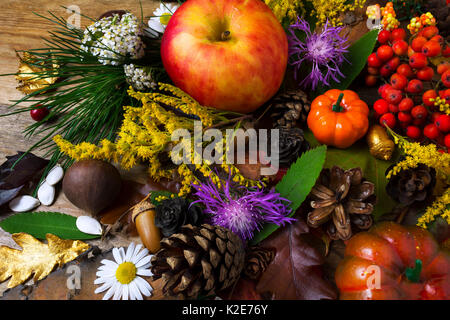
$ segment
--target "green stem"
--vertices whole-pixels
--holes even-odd
[[[332,107],[332,111],[337,112],[342,112],[343,110],[343,109],[340,104],[341,104],[342,100],[344,96],[344,95],[345,94],[341,93],[338,98],[336,102]]]
[[[420,281],[420,274],[422,270],[422,261],[419,259],[418,258],[415,262],[415,267],[413,268],[407,268],[405,272],[406,278],[410,281],[416,283]]]

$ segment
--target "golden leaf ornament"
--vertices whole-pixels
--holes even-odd
[[[56,64],[52,62],[50,66],[46,66],[41,63],[37,63],[36,57],[26,51],[21,58],[17,53],[17,57],[19,58],[19,66],[18,71],[15,76],[16,79],[19,83],[18,90],[26,94],[30,94],[36,91],[43,89],[48,86],[53,84],[57,81],[58,77],[51,76],[55,70],[60,67]]]
[[[376,124],[370,127],[367,136],[367,145],[368,143],[370,153],[376,158],[382,160],[390,160],[395,149],[395,143],[389,137],[385,129],[381,126]]]
[[[11,278],[8,284],[8,288],[12,288],[24,282],[34,274],[34,281],[41,280],[51,273],[56,266],[60,267],[76,258],[82,253],[89,249],[90,245],[78,240],[64,240],[54,235],[50,234],[46,234],[47,244],[41,242],[29,234],[23,233],[17,233],[12,235],[13,240],[23,249],[21,250],[14,249],[6,246],[0,246],[0,281],[2,282]]]

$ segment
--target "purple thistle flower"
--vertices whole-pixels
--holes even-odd
[[[339,35],[343,27],[331,27],[327,21],[320,33],[316,32],[312,33],[309,25],[307,21],[297,17],[297,22],[289,27],[289,33],[288,37],[290,64],[294,66],[294,76],[296,80],[303,62],[307,62],[312,65],[310,73],[301,81],[300,86],[306,87],[310,86],[314,91],[320,82],[329,87],[331,79],[339,83],[338,77],[346,77],[341,73],[340,68],[344,61],[348,62],[344,55],[348,50],[347,39]],[[296,30],[302,30],[306,35],[304,41],[300,40],[295,33]]]
[[[196,189],[195,195],[200,199],[192,203],[202,203],[205,207],[204,213],[210,214],[210,224],[221,226],[231,230],[239,236],[243,241],[252,239],[255,231],[259,231],[261,227],[264,223],[272,223],[282,227],[286,223],[291,223],[296,220],[286,216],[292,212],[288,206],[289,200],[283,198],[273,190],[265,191],[256,187],[248,189],[242,186],[235,186],[230,177],[222,184],[223,188],[219,188],[211,181],[197,185],[192,183],[192,187]]]

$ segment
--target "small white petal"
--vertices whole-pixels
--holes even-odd
[[[126,254],[124,261],[126,261],[130,262],[133,254],[134,252],[135,246],[134,242],[132,242],[127,249]]]
[[[116,262],[106,259],[104,259],[100,262],[106,266],[110,267],[111,268],[117,269],[118,265]]]
[[[131,260],[135,265],[138,262],[149,253],[148,249],[146,248],[145,248]]]
[[[103,300],[107,300],[111,298],[115,292],[116,289],[118,285],[118,282],[114,282],[110,289],[107,291],[103,298]]]
[[[135,296],[136,300],[143,300],[143,298],[141,293],[138,287],[134,281],[133,281],[129,284],[130,290],[131,288],[130,292],[132,289]]]
[[[87,234],[97,235],[101,235],[103,231],[100,223],[95,219],[89,216],[81,216],[77,218],[76,223],[77,228],[82,232],[86,233]]]
[[[149,283],[143,279],[139,277],[136,277],[135,280],[134,280],[139,289],[142,293],[143,295],[148,297],[149,296],[151,295],[151,291],[153,290]]]
[[[97,271],[96,275],[99,277],[113,277],[115,276],[115,272],[112,272],[108,270],[109,271]]]
[[[142,248],[143,247],[142,244],[139,244],[135,246],[135,249],[132,256],[134,258]]]
[[[119,283],[117,283],[117,286],[115,290],[114,297],[113,295],[113,300],[119,300],[122,294],[122,287],[123,285]]]
[[[113,283],[109,283],[107,282],[105,283],[101,286],[97,288],[94,292],[96,294],[100,293],[110,288],[111,288],[112,284]]]
[[[135,273],[138,275],[143,276],[147,276],[149,277],[153,275],[153,272],[152,274],[151,270],[143,268],[138,268],[137,272]]]
[[[125,260],[125,255],[126,257],[125,251],[123,247],[121,247],[120,249],[119,247],[119,252],[122,259],[122,262],[126,261]]]
[[[128,300],[128,290],[129,286],[128,285],[124,285],[122,289],[122,300]]]
[[[119,264],[121,264],[123,261],[122,257],[118,248],[113,248],[113,254],[115,261]]]
[[[150,256],[147,256],[143,258],[134,265],[138,268],[141,267],[150,262],[151,258]]]

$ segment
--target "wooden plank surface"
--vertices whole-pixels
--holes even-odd
[[[47,16],[49,11],[68,20],[72,13],[61,7],[78,6],[82,15],[97,18],[102,14],[110,10],[127,10],[140,17],[140,7],[139,0],[11,0],[2,0],[0,14],[0,74],[17,73],[18,61],[14,51],[42,47],[42,37],[46,37],[48,31],[54,29],[55,25],[36,15],[32,12]],[[0,118],[0,163],[6,160],[6,155],[13,155],[18,151],[25,151],[40,138],[25,139],[22,131],[33,122],[28,114],[24,113]],[[4,114],[11,110],[8,106],[12,100],[22,98],[23,94],[16,90],[17,83],[13,76],[0,77],[0,114]],[[69,203],[63,194],[59,192],[58,198],[51,207],[40,206],[36,211],[48,210],[57,211],[79,216],[82,212]],[[150,16],[160,2],[153,0],[144,0],[142,4],[144,16]],[[0,229],[0,244],[10,244],[9,235]],[[0,220],[8,214],[7,208],[1,208],[0,213]],[[134,178],[141,178],[135,169],[132,173],[123,173]],[[81,17],[81,26],[85,26],[91,23],[89,19]],[[43,152],[36,149],[35,154],[42,156]]]

